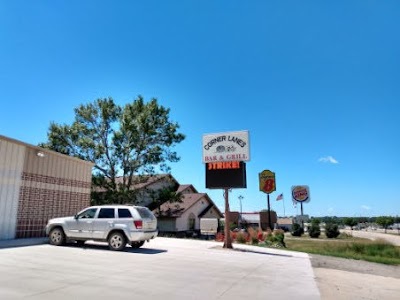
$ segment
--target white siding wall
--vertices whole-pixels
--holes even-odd
[[[5,239],[11,239],[15,238],[16,227],[18,206],[20,186],[21,186],[21,176],[24,164],[25,148],[24,146],[2,140],[0,140],[0,240]]]
[[[202,218],[214,218],[218,219],[220,218],[218,213],[214,207],[210,209]]]
[[[200,221],[198,217],[199,214],[210,204],[207,199],[203,197],[198,201],[189,209],[183,213],[181,217],[176,220],[176,226],[178,231],[184,231],[189,230],[189,216],[192,212],[196,217],[195,222],[195,229],[198,230],[200,229]]]

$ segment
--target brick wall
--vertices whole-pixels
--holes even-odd
[[[16,238],[41,237],[45,235],[44,227],[49,219],[57,217],[69,216],[73,215],[80,210],[90,205],[90,182],[60,178],[23,172],[22,177],[22,185],[20,189],[18,214],[17,215],[17,223]]]

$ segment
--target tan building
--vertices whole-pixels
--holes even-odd
[[[269,227],[269,215],[268,211],[252,212],[245,212],[241,213],[239,212],[231,211],[229,214],[230,223],[235,223],[239,227],[245,227],[243,228],[251,227],[255,229],[267,230]],[[271,224],[274,230],[277,220],[277,215],[275,211],[271,211]]]
[[[185,185],[180,185],[177,191],[183,195],[181,203],[165,203],[153,211],[158,219],[158,225],[160,232],[180,233],[191,232],[191,233],[200,231],[200,220],[203,218],[207,219],[214,218],[218,220],[224,217],[221,212],[211,199],[206,193],[199,193],[190,183]]]
[[[85,161],[8,138],[0,135],[0,239],[8,239],[44,236],[44,228],[49,218],[72,215],[78,211],[90,205],[91,172],[93,164]]]
[[[291,231],[293,226],[293,218],[289,217],[290,218],[278,218],[277,222],[278,228],[283,229],[286,231]]]

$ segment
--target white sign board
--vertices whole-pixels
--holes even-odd
[[[249,135],[248,131],[238,131],[236,132],[219,133],[211,134],[207,134],[203,135],[203,162],[206,163],[212,162],[231,161],[250,161],[249,146]]]

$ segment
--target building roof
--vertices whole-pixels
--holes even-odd
[[[238,215],[241,216],[242,221],[244,221],[250,223],[259,223],[260,221],[260,216],[259,212],[256,212],[252,213],[242,213]]]
[[[182,192],[190,188],[194,193],[198,193],[198,192],[192,184],[182,184],[184,185],[180,185],[178,188],[177,192]]]
[[[44,155],[49,154],[53,155],[58,156],[61,158],[75,161],[80,163],[89,165],[93,167],[94,163],[89,161],[83,160],[79,158],[71,156],[61,153],[45,148],[37,146],[32,145],[18,140],[14,139],[1,135],[0,136],[0,140],[4,140],[4,141],[19,145],[24,146],[28,148],[36,150],[38,154],[43,153]]]
[[[177,184],[179,184],[178,183],[172,175],[168,174],[157,174],[153,175],[134,175],[133,178],[133,186],[131,186],[135,189],[142,189],[148,187],[148,186],[164,179],[172,180],[171,181],[172,183]],[[123,178],[123,176],[116,177],[116,183],[121,183],[123,182]]]
[[[206,193],[182,193],[182,202],[178,202],[172,203],[166,202],[161,205],[159,209],[154,209],[153,211],[157,217],[161,211],[161,216],[172,217],[180,217],[183,213],[189,209],[196,203],[202,199],[206,199],[210,204],[197,216],[201,217],[205,215],[209,210],[213,208],[216,210],[220,217],[223,217],[223,215],[219,209],[211,199]],[[177,191],[181,192],[189,187],[193,187],[194,190],[197,190],[191,185],[181,185]]]
[[[185,211],[202,198],[206,194],[200,193],[197,193],[193,194],[183,194],[182,198],[182,202],[171,203],[167,202],[163,203],[160,207],[160,208],[153,211],[156,215],[157,216],[178,217],[182,215]]]
[[[144,189],[157,182],[163,180],[171,180],[171,184],[179,185],[179,184],[172,175],[168,174],[156,174],[152,175],[134,175],[133,178],[133,182],[131,186],[132,190],[139,190]],[[116,184],[124,182],[123,181],[124,176],[119,176],[115,178],[115,180]],[[105,188],[101,187],[95,186],[93,187],[95,191],[100,192],[105,191]]]

